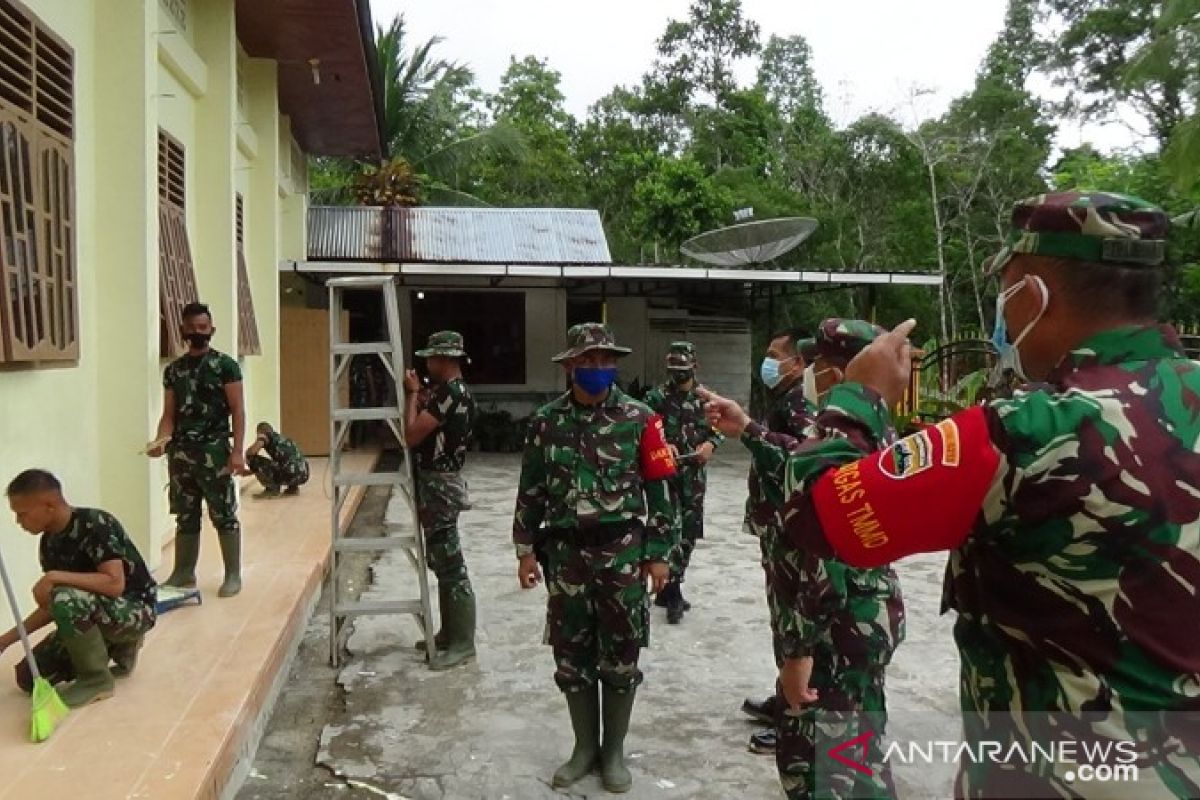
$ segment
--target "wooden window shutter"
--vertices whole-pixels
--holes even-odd
[[[43,361],[76,360],[80,354],[75,240],[73,78],[73,52],[20,3],[0,0],[0,361]]]
[[[199,299],[197,285],[186,225],[185,202],[186,195],[185,174],[185,153],[183,145],[160,129],[158,137],[159,211],[159,245],[160,267],[159,275],[160,315],[160,356],[169,358],[182,353],[185,348],[180,330],[182,323],[182,310],[184,306]]]
[[[238,355],[261,355],[261,348],[245,255],[243,198],[239,193],[236,197],[236,246],[238,293]]]

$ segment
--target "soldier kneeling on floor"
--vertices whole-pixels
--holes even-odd
[[[49,472],[32,468],[19,474],[7,487],[7,497],[18,524],[29,533],[40,536],[39,559],[44,573],[31,589],[37,607],[23,623],[30,633],[53,623],[57,629],[34,648],[34,656],[40,672],[51,683],[74,680],[58,693],[68,706],[77,707],[113,696],[114,677],[125,677],[133,671],[145,635],[155,624],[156,585],[139,553],[119,522],[111,515],[99,509],[72,507],[64,498],[60,482]],[[25,660],[16,667],[17,684],[26,692],[32,691],[33,679]],[[0,653],[20,640],[15,628],[0,636]]]

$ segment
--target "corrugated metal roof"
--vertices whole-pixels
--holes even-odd
[[[571,209],[510,209],[439,207],[397,208],[363,207],[311,207],[308,216],[308,256],[310,260],[415,263],[492,264],[609,264],[611,259],[598,211]]]

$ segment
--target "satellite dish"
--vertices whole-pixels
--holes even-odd
[[[1174,217],[1171,221],[1173,225],[1180,227],[1195,227],[1200,228],[1200,208]]]
[[[680,247],[681,252],[691,258],[707,263],[724,267],[756,265],[771,261],[796,247],[809,237],[818,227],[817,219],[798,217],[786,217],[742,223],[702,233],[684,242]]]

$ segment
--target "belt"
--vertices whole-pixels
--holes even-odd
[[[545,529],[545,538],[560,538],[575,546],[586,547],[597,547],[604,546],[621,539],[630,533],[639,533],[643,530],[641,521],[635,519],[611,523],[586,523],[572,527],[550,528]]]

